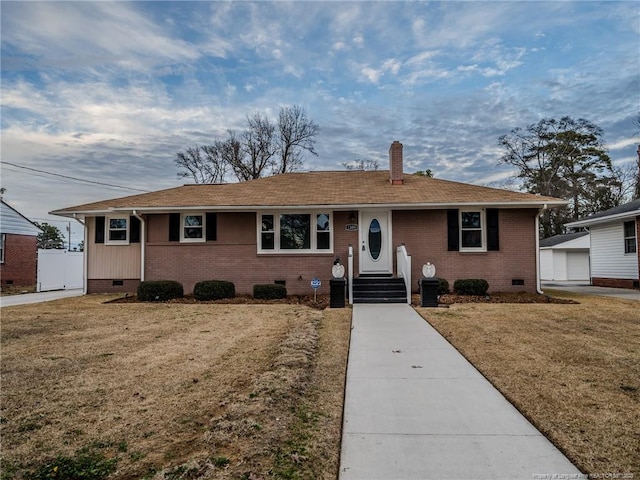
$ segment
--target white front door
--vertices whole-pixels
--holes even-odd
[[[360,213],[359,232],[359,270],[361,274],[374,273],[388,274],[392,272],[392,268],[393,264],[392,260],[391,235],[391,215],[389,211],[365,211]]]

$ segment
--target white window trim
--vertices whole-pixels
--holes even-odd
[[[471,209],[459,210],[458,216],[459,214],[458,222],[459,226],[458,230],[459,238],[459,252],[487,252],[487,235],[486,212],[484,208],[479,209]],[[463,230],[462,223],[462,213],[475,213],[480,213],[481,229],[481,247],[463,247],[462,234]],[[469,228],[464,230],[470,230]]]
[[[623,222],[623,247],[624,255],[635,256],[638,254],[637,249],[638,251],[637,232],[637,226],[636,221],[632,220]],[[626,252],[626,244],[628,239],[633,239],[635,243],[636,247],[636,252]],[[633,236],[625,236],[625,224],[631,223],[633,227]]]
[[[206,242],[206,212],[190,212],[186,213],[182,213],[180,217],[180,242],[185,243],[202,243]],[[184,235],[185,224],[184,221],[186,216],[202,216],[202,238],[185,238]]]
[[[0,263],[3,264],[5,263],[5,259],[6,241],[6,234],[2,233],[1,235],[0,233]]]
[[[295,255],[304,254],[333,254],[334,244],[334,227],[333,223],[334,217],[333,211],[329,210],[306,211],[293,211],[286,210],[282,211],[277,211],[259,212],[257,216],[256,228],[257,232],[257,250],[258,254],[291,254]],[[280,215],[285,215],[289,214],[293,215],[298,214],[307,214],[311,216],[311,249],[280,249]],[[329,214],[329,249],[317,249],[317,215],[321,214]],[[266,215],[272,215],[274,220],[273,222],[274,234],[274,249],[262,249],[262,218]]]
[[[105,245],[130,245],[130,219],[128,215],[113,215],[105,217],[105,237],[104,241]],[[110,219],[125,219],[127,227],[126,228],[126,236],[125,240],[110,240]]]

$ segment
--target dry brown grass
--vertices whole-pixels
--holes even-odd
[[[590,474],[627,473],[640,474],[640,303],[632,301],[555,292],[561,297],[579,300],[579,305],[539,304],[473,304],[455,305],[448,309],[417,309],[421,314],[480,370],[492,383],[583,471]]]
[[[16,480],[22,473],[59,454],[70,455],[84,447],[98,444],[108,456],[118,457],[118,468],[111,478],[260,478],[282,469],[281,478],[306,478],[303,473],[312,471],[315,478],[334,478],[338,467],[342,397],[348,342],[350,309],[318,311],[301,305],[250,305],[104,304],[105,296],[90,296],[2,309],[2,453],[4,473],[12,472]]]

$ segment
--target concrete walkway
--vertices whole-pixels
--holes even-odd
[[[588,283],[582,282],[569,281],[567,282],[543,282],[542,287],[543,291],[550,290],[562,290],[580,294],[600,296],[619,298],[623,299],[640,301],[640,290],[619,288],[615,288],[592,286]]]
[[[74,289],[70,290],[63,290],[33,293],[12,295],[0,297],[0,307],[37,303],[71,297],[79,296],[83,295],[83,289]]]
[[[535,428],[461,355],[408,305],[380,305],[356,304],[353,309],[352,329],[346,387],[340,472],[339,480],[410,479],[470,479],[479,480],[483,479],[586,478]],[[555,478],[550,474],[567,474]]]

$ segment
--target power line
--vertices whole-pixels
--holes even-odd
[[[29,167],[19,165],[9,162],[4,161],[1,163],[8,165],[19,168],[45,174],[64,178],[82,182],[111,187],[137,191],[144,192],[150,192],[147,190],[141,189],[111,184],[79,178],[61,174],[46,171]]]

